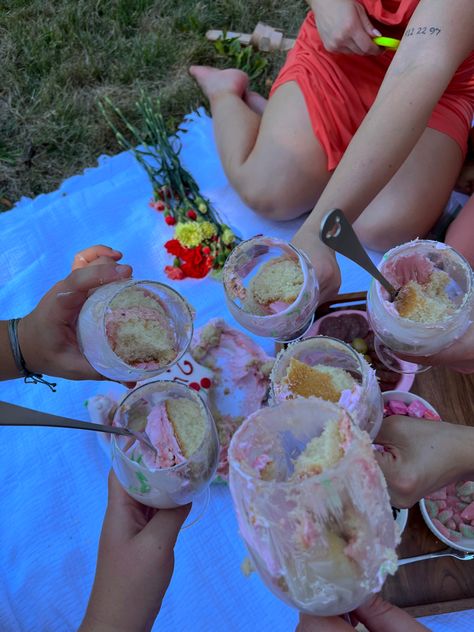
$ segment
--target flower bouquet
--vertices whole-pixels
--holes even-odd
[[[201,195],[197,184],[191,174],[182,167],[179,158],[181,143],[177,133],[170,134],[162,115],[159,100],[155,103],[143,93],[136,105],[145,123],[145,129],[143,133],[130,123],[119,109],[107,98],[99,106],[106,119],[113,130],[120,145],[125,149],[131,151],[147,173],[153,186],[153,198],[150,202],[150,206],[161,213],[167,226],[175,226],[175,236],[164,244],[167,252],[174,257],[173,264],[165,266],[165,273],[170,279],[179,280],[186,278],[203,278],[211,271],[218,276],[228,256],[239,240],[228,226],[223,224],[210,201]],[[133,142],[127,139],[112,120],[111,113],[120,121],[133,136]]]

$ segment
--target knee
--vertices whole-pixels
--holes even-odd
[[[242,193],[241,197],[245,204],[250,208],[258,215],[266,219],[277,221],[281,221],[291,219],[295,216],[294,210],[276,196],[265,192],[253,192],[247,191]]]
[[[278,221],[283,221],[293,219],[308,211],[314,203],[305,203],[305,201],[296,199],[297,196],[290,195],[288,191],[284,191],[276,182],[269,183],[268,180],[258,182],[254,180],[247,179],[234,184],[236,190],[243,202],[257,214],[263,218]]]
[[[402,227],[398,227],[392,222],[374,221],[373,218],[371,222],[357,221],[355,225],[356,232],[364,246],[370,249],[380,252],[385,252],[396,246],[411,240],[416,237],[408,234]]]

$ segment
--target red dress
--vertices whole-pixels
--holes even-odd
[[[324,47],[316,27],[313,13],[309,12],[303,24],[294,47],[288,54],[287,59],[272,88],[272,94],[281,84],[296,80],[304,96],[314,132],[326,152],[328,159],[328,170],[334,170],[352,138],[374,101],[395,52],[387,50],[377,57],[328,53]],[[455,140],[465,155],[467,147],[467,139],[474,114],[474,53],[471,53],[458,69],[451,82],[432,113],[428,126],[446,134]],[[420,0],[359,0],[366,10],[374,25],[383,35],[400,39]]]

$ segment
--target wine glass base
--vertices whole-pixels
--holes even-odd
[[[210,498],[210,490],[209,485],[207,488],[193,499],[191,509],[186,519],[181,528],[181,530],[187,529],[197,523],[203,516],[206,511],[209,504]]]
[[[298,331],[289,335],[288,337],[282,338],[275,338],[275,342],[281,344],[289,344],[297,341],[303,338],[313,324],[315,319],[315,313],[313,313],[309,321]]]
[[[375,336],[374,343],[375,350],[379,359],[390,371],[401,374],[417,374],[425,372],[431,369],[431,366],[423,365],[402,360],[376,337]]]

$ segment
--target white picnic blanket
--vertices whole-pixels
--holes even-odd
[[[106,502],[107,457],[94,434],[71,430],[1,428],[0,482],[2,493],[0,505],[0,631],[5,632],[65,632],[77,629],[85,609],[94,573],[98,539]],[[124,261],[133,265],[135,278],[166,280],[162,268],[170,261],[162,246],[172,233],[157,213],[147,205],[152,191],[146,175],[129,152],[111,158],[102,155],[97,166],[64,182],[56,192],[33,199],[22,199],[12,211],[0,215],[0,319],[25,315],[56,281],[68,273],[74,253],[90,244],[103,243],[124,251]],[[256,575],[245,579],[239,566],[246,553],[238,532],[227,486],[213,486],[210,505],[203,519],[181,534],[176,548],[176,564],[173,579],[154,629],[226,632],[287,631],[294,630],[298,614],[272,595]],[[244,238],[263,232],[289,239],[302,220],[279,224],[260,219],[240,202],[225,178],[217,156],[210,119],[202,112],[191,115],[183,141],[182,160],[198,181],[203,193],[212,199],[226,222]],[[59,381],[57,393],[18,380],[0,383],[0,399],[52,413],[88,420],[84,402],[90,395],[111,390],[107,383]],[[232,321],[224,306],[222,286],[210,278],[199,281],[187,280],[174,284],[196,308],[198,327],[217,315]],[[425,621],[433,631],[469,631],[474,629],[474,611],[429,618]],[[342,263],[344,292],[368,288],[368,276],[346,260]],[[272,341],[258,339],[264,348],[271,353]]]

